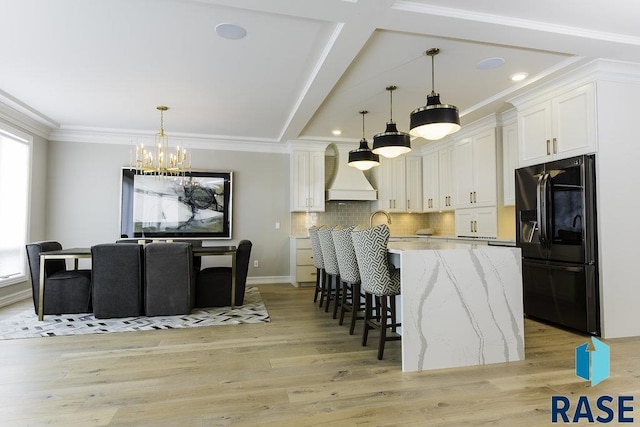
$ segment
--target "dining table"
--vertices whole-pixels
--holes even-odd
[[[47,260],[61,259],[66,260],[70,259],[74,260],[74,269],[77,270],[80,259],[90,259],[92,255],[90,247],[81,247],[77,248],[71,248],[51,251],[41,252],[40,257],[39,295],[38,306],[38,320],[42,321],[44,317],[45,264]],[[231,256],[231,308],[235,309],[236,271],[236,261],[237,247],[229,245],[227,246],[211,246],[193,247],[192,251],[194,257],[216,256]]]

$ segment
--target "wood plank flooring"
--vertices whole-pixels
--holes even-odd
[[[360,346],[361,323],[353,336],[312,301],[313,288],[294,288],[288,285],[262,285],[258,286],[271,317],[271,323],[211,327],[174,330],[8,340],[0,341],[0,426],[225,426],[229,425],[290,426],[349,426],[358,425],[397,426],[454,426],[469,425],[550,426],[550,399],[555,393],[569,396],[634,395],[634,408],[640,406],[640,338],[608,340],[611,350],[611,377],[593,388],[574,374],[574,348],[589,338],[529,320],[525,320],[526,360],[522,362],[405,374],[401,372],[400,342],[387,343],[384,360],[376,360],[376,333],[371,333],[369,347]],[[0,310],[0,315],[32,304],[27,301]],[[634,418],[640,425],[640,408],[634,410]]]

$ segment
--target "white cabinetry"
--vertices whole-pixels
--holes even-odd
[[[519,166],[527,166],[558,159],[566,158],[578,155],[596,152],[597,148],[596,134],[595,83],[588,83],[567,91],[561,91],[551,96],[519,107],[518,115],[519,143]]]
[[[454,147],[452,141],[438,151],[439,159],[439,196],[440,200],[439,205],[441,211],[453,210],[455,203],[456,179],[456,171],[455,164]]]
[[[495,127],[455,142],[456,194],[456,208],[489,206],[497,204],[496,134]]]
[[[309,238],[291,238],[290,242],[291,244],[290,250],[291,256],[290,264],[291,268],[291,275],[294,285],[299,286],[303,283],[310,282],[315,283],[317,274],[317,270],[313,262],[312,252],[310,240]]]
[[[515,205],[515,170],[518,165],[518,134],[517,121],[509,124],[504,125],[502,129],[503,178],[503,204],[506,206],[510,206]]]
[[[431,212],[438,211],[440,203],[439,194],[439,153],[437,150],[423,155],[423,212]]]
[[[486,237],[495,238],[497,235],[497,208],[495,207],[488,207],[456,209],[455,214],[455,225],[456,235],[460,237]]]
[[[382,158],[380,166],[375,169],[378,196],[377,209],[382,209],[392,212],[422,211],[422,176],[421,157],[411,156],[401,156],[394,159]]]
[[[406,212],[422,212],[422,158],[417,156],[405,156],[406,198]]]
[[[325,211],[324,200],[325,168],[325,156],[324,151],[313,151],[293,150],[291,157],[291,211],[321,212]]]

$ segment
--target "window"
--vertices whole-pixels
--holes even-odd
[[[0,124],[0,237],[0,287],[26,280],[26,257],[25,247],[27,236],[30,184],[30,153],[32,138],[21,132]]]

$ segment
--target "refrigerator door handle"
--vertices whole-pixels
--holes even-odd
[[[537,223],[540,230],[540,242],[545,244],[545,238],[546,226],[544,222],[543,212],[544,196],[542,192],[543,190],[543,183],[545,174],[544,173],[539,176],[536,188],[537,204],[536,208],[537,218]]]

